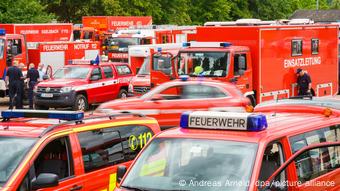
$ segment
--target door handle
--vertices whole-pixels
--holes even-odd
[[[84,187],[82,186],[74,185],[71,189],[70,187],[70,191],[75,191],[80,190]]]
[[[105,85],[105,83],[102,83],[102,85]]]

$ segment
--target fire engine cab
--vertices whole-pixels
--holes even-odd
[[[185,43],[174,60],[172,78],[176,78],[180,75],[186,74],[192,76],[199,76],[224,81],[232,82],[255,104],[266,100],[286,98],[297,95],[297,79],[296,70],[300,68],[308,72],[312,79],[312,93],[316,96],[320,96],[335,95],[338,90],[338,27],[334,25],[308,24],[310,25],[290,25],[256,26],[213,26],[197,27],[197,34],[188,34],[188,40],[193,42]],[[151,83],[158,84],[169,78],[166,74],[160,75],[157,69],[158,63],[154,61],[151,71]]]
[[[34,93],[36,108],[45,109],[52,107],[56,108],[65,107],[72,107],[73,110],[87,110],[90,104],[95,104],[119,98],[127,98],[128,86],[133,75],[129,65],[122,63],[100,63],[95,61],[83,60],[72,60],[70,64],[60,69],[55,72],[52,79],[42,82],[35,86]]]
[[[286,105],[284,110],[278,105],[273,104],[271,108],[261,113],[243,113],[202,111],[182,113],[180,128],[164,131],[156,135],[142,151],[126,173],[126,167],[118,166],[117,180],[120,186],[115,191],[140,190],[179,190],[202,191],[208,190],[257,191],[318,191],[322,190],[333,191],[340,191],[340,117],[340,110],[327,108],[322,106],[313,105],[313,100],[304,100],[308,105],[301,103],[297,105]]]
[[[116,185],[117,164],[123,164],[129,166],[142,148],[150,140],[152,136],[160,131],[159,127],[156,120],[139,115],[128,113],[124,113],[108,116],[92,116],[84,117],[84,113],[79,111],[6,110],[1,112],[2,118],[3,119],[0,123],[0,137],[1,164],[0,189],[4,191],[28,191],[71,190],[78,191],[92,190],[113,191]]]
[[[150,90],[150,71],[151,59],[155,59],[159,62],[163,61],[164,64],[159,68],[166,73],[166,71],[171,72],[171,58],[175,55],[177,55],[179,50],[182,46],[182,43],[168,43],[164,44],[140,45],[130,46],[128,51],[129,55],[129,64],[136,74],[132,80],[129,89],[129,93],[132,93],[134,95],[140,95],[145,93]]]

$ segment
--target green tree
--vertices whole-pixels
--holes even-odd
[[[231,9],[231,8],[230,4],[228,0],[191,0],[189,12],[189,14],[193,24],[203,24],[208,21],[227,21],[232,19],[230,15]]]
[[[187,25],[192,23],[191,19],[189,13],[188,15],[189,9],[189,0],[164,0],[160,2],[163,11],[160,13],[161,17],[161,20],[156,23],[170,24]]]
[[[249,5],[248,1],[242,0],[229,0],[231,10],[230,13],[230,18],[231,16],[232,20],[235,20],[243,18],[252,18],[253,16],[249,9]]]
[[[45,7],[40,4],[37,0],[14,0],[10,1],[0,1],[0,23],[41,23],[50,22],[56,17],[52,14],[48,13],[45,11]]]
[[[286,18],[294,12],[298,2],[295,0],[248,0],[249,4],[250,10],[253,16],[253,18],[258,18],[264,20],[271,20],[282,19]]]
[[[317,7],[317,0],[297,0],[297,9],[316,9]],[[328,0],[318,0],[319,2],[319,9],[327,9],[329,8],[329,4]]]
[[[330,5],[331,8],[334,9],[340,9],[340,0],[333,0]]]

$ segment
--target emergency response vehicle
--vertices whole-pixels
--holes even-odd
[[[212,110],[237,111],[243,111],[251,109],[249,100],[242,95],[242,94],[234,85],[211,80],[191,80],[186,77],[182,77],[182,79],[165,83],[157,87],[140,97],[112,101],[101,104],[97,109],[97,111],[105,113],[128,112],[140,113],[157,119],[162,129],[166,129],[180,125],[179,124],[179,120],[181,113],[185,111]]]
[[[296,106],[293,104],[283,110],[279,105],[272,104],[270,109],[257,113],[214,112],[208,111],[186,112],[181,115],[181,127],[158,133],[141,152],[130,167],[124,178],[122,178],[126,170],[125,166],[119,166],[117,172],[117,179],[120,185],[115,191],[134,190],[187,190],[198,191],[202,190],[255,191],[306,191],[319,191],[323,190],[332,191],[340,191],[340,110],[333,109],[312,104],[313,100],[305,100],[308,105],[301,104]]]
[[[150,61],[151,57],[154,59],[160,59],[164,60],[164,64],[162,69],[166,70],[170,68],[171,70],[171,61],[169,60],[169,56],[161,56],[165,54],[177,55],[178,51],[183,45],[180,43],[166,43],[164,44],[140,45],[129,46],[128,50],[129,64],[136,75],[132,80],[129,89],[129,93],[133,93],[135,95],[140,95],[145,93],[150,90],[150,65],[151,65]],[[159,52],[158,56],[153,54]]]
[[[94,59],[100,53],[99,49],[100,49],[98,42],[76,42],[62,41],[46,42],[45,37],[47,38],[48,35],[39,34],[29,38],[33,42],[26,41],[25,36],[29,35],[17,34],[6,34],[6,31],[0,28],[0,96],[5,97],[7,88],[4,80],[6,75],[7,67],[11,66],[14,61],[18,61],[19,63],[23,63],[28,67],[28,63],[34,63],[37,67],[39,63],[44,64],[44,71],[50,76],[56,70],[60,68],[66,64],[70,59],[79,59],[83,58],[88,59]],[[34,42],[37,40],[41,40],[41,42]],[[35,37],[39,35],[39,38]]]
[[[133,76],[132,72],[127,64],[121,63],[105,63],[103,62],[99,64],[88,60],[73,60],[70,64],[56,71],[53,76],[53,79],[41,82],[34,87],[34,101],[36,108],[47,109],[51,107],[55,108],[70,107],[74,110],[86,110],[92,104],[96,104],[111,100],[118,98],[126,98],[130,81]]]
[[[187,74],[193,76],[202,76],[228,82],[232,82],[238,86],[244,94],[251,100],[254,105],[266,100],[286,98],[297,95],[297,81],[296,69],[301,68],[309,73],[312,79],[312,94],[318,96],[335,95],[338,90],[338,41],[337,37],[338,31],[338,27],[334,25],[310,24],[308,25],[282,25],[238,26],[211,26],[197,27],[197,34],[188,34],[188,41],[197,41],[184,44],[184,48],[180,50],[174,62],[174,69],[172,78],[178,78],[179,75]],[[160,75],[158,71],[154,71],[158,64],[155,61],[151,70],[151,83],[157,84],[162,83],[165,79],[169,79],[169,75],[164,74]],[[196,66],[200,72],[195,74]]]
[[[106,42],[102,45],[106,46],[106,52],[108,52],[108,56],[111,61],[122,62],[128,62],[128,47],[134,45],[156,44],[173,43],[179,43],[187,41],[187,34],[195,32],[196,26],[169,26],[165,25],[165,26],[159,25],[161,26],[155,26],[133,29],[119,30],[112,34],[112,38],[108,38]]]
[[[84,113],[77,111],[50,111],[28,110],[8,110],[0,112],[3,120],[0,124],[0,145],[1,157],[0,170],[1,174],[0,179],[0,190],[7,191],[30,191],[37,190],[41,191],[54,190],[86,191],[91,190],[112,191],[115,187],[117,164],[123,164],[129,166],[137,154],[153,135],[159,132],[160,130],[156,120],[139,115],[126,113],[108,116],[91,116],[84,118]]]

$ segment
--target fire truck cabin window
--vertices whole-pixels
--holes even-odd
[[[0,59],[2,59],[4,55],[4,40],[2,39],[0,39]]]
[[[313,55],[320,53],[319,52],[319,39],[312,39],[311,42],[311,51]]]
[[[302,40],[292,40],[292,56],[301,56],[302,54],[302,45],[303,47],[302,43]]]
[[[178,58],[177,66],[177,70],[179,75],[184,75],[184,74],[192,76],[216,77],[223,77],[227,76],[230,61],[229,60],[229,52],[181,52]]]

